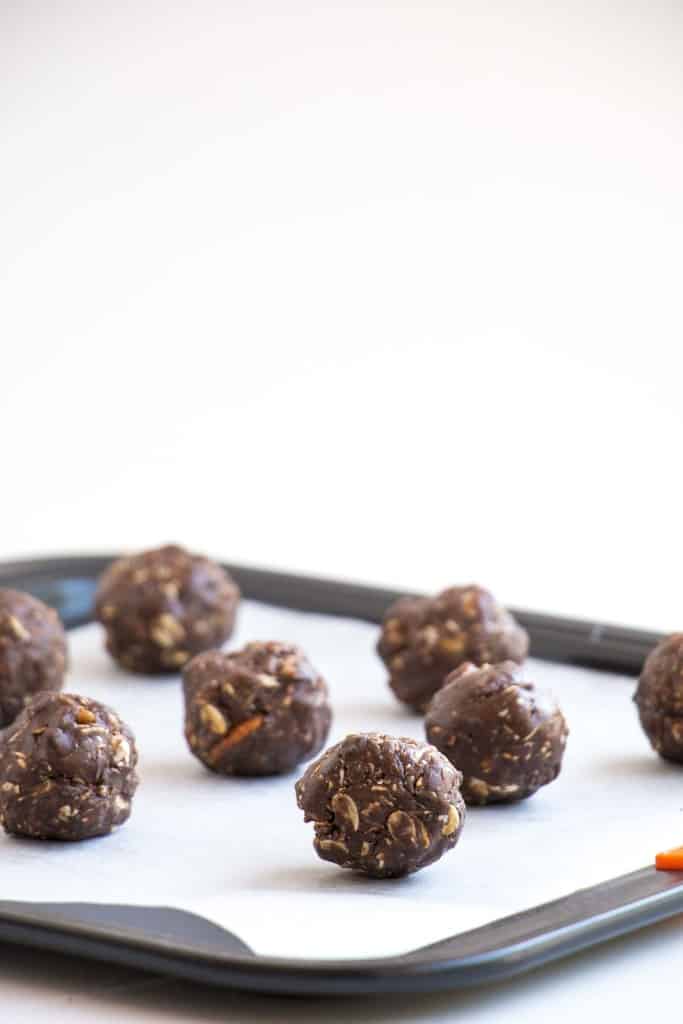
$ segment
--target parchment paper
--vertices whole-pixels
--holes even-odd
[[[5,899],[112,902],[174,906],[198,912],[233,930],[258,953],[309,958],[380,956],[403,952],[651,862],[656,850],[683,843],[683,771],[654,757],[640,728],[632,701],[634,679],[529,660],[528,677],[557,693],[571,729],[560,779],[519,804],[470,810],[459,845],[435,865],[405,880],[371,881],[318,860],[311,845],[312,831],[295,804],[293,785],[300,773],[273,779],[225,779],[209,773],[189,753],[182,734],[182,701],[179,677],[149,678],[127,675],[108,660],[98,625],[70,632],[71,669],[66,689],[110,703],[135,730],[140,750],[140,785],[129,822],[110,837],[66,845],[0,837],[0,891]],[[377,628],[357,621],[291,612],[244,601],[232,648],[252,639],[282,639],[301,644],[329,682],[335,714],[330,744],[350,731],[373,730],[424,738],[422,719],[403,710],[386,686],[384,669],[374,653]]]

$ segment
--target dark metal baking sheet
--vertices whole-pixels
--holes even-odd
[[[223,986],[267,992],[317,995],[417,991],[466,987],[506,978],[683,911],[683,873],[662,873],[650,866],[404,955],[371,960],[307,961],[255,956],[239,937],[193,914],[171,908],[112,906],[89,904],[0,903],[0,940],[118,963]],[[532,653],[537,657],[616,671],[637,673],[648,650],[659,640],[658,634],[516,610],[531,636]],[[229,565],[247,598],[293,609],[353,617],[376,622],[397,594],[390,590]],[[28,590],[57,608],[69,628],[89,621],[96,578],[113,556],[89,556],[8,563],[0,567],[0,586]]]

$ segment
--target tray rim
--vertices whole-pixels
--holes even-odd
[[[595,934],[590,941],[568,941],[561,950],[531,952],[525,957],[511,945],[470,957],[433,957],[411,962],[408,955],[358,960],[305,960],[217,953],[178,943],[166,943],[109,927],[48,918],[38,905],[0,906],[0,939],[34,947],[53,949],[94,960],[109,960],[174,976],[252,991],[306,995],[357,994],[434,991],[438,989],[469,987],[489,980],[506,978],[683,910],[683,877],[654,900],[642,899],[622,906],[631,913],[610,921],[605,934],[601,936],[599,915],[595,917]],[[620,673],[637,671],[645,655],[663,634],[511,608],[530,633],[532,657],[593,666],[598,669]],[[225,567],[234,575],[246,598],[300,610],[344,615],[378,623],[385,608],[401,592],[363,584],[279,572],[227,563]],[[58,588],[79,580],[92,585],[104,567],[118,555],[113,554],[52,556],[0,563],[0,585],[29,590],[38,583]],[[68,629],[90,621],[89,608],[76,608],[66,617]]]
[[[662,632],[621,625],[602,620],[574,618],[510,606],[510,610],[531,635],[531,656],[541,659],[588,666],[601,670],[638,675],[647,654],[666,634]],[[332,578],[300,574],[223,561],[222,566],[235,577],[245,597],[270,604],[323,614],[344,615],[376,623],[380,622],[386,606],[399,597],[417,592]],[[0,586],[9,586],[20,580],[25,584],[37,578],[51,579],[56,582],[68,575],[94,580],[106,565],[122,554],[112,552],[104,554],[48,556],[0,562]],[[66,622],[68,627],[86,623],[92,618],[88,613]]]

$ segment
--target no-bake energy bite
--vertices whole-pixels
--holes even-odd
[[[528,634],[486,589],[473,585],[448,588],[433,598],[402,598],[391,605],[384,617],[377,650],[389,670],[389,683],[396,696],[416,710],[423,711],[434,693],[442,686],[446,676],[461,664],[468,661],[479,665],[508,659],[521,663],[528,652]]]
[[[6,733],[0,748],[0,820],[6,832],[19,836],[43,839],[79,840],[107,834],[129,817],[138,780],[136,773],[137,753],[133,733],[112,709],[94,700],[76,695],[42,692],[31,701]]]
[[[677,633],[661,641],[647,657],[640,677],[634,698],[638,709],[641,724],[653,748],[662,758],[683,763],[683,633]]]
[[[0,592],[0,729],[11,723],[34,694],[42,690],[58,690],[62,688],[66,665],[67,647],[64,629],[56,612],[29,594],[3,588]]]
[[[276,642],[253,642],[236,652],[207,651],[193,659],[183,673],[185,701],[185,735],[191,751],[211,770],[224,775],[267,775],[287,772],[317,754],[327,738],[332,715],[325,681],[297,646]]]
[[[531,795],[542,786],[553,781],[559,774],[568,731],[564,717],[553,697],[525,681],[521,668],[512,661],[478,667],[468,662],[449,675],[444,686],[437,692],[427,710],[425,724],[427,739],[441,750],[463,774],[462,792],[467,804],[484,804],[519,800]]]
[[[306,820],[315,823],[314,848],[321,858],[378,878],[403,876],[417,871],[436,861],[457,843],[464,823],[465,809],[460,790],[461,774],[438,750],[418,741],[375,733],[350,735],[324,753],[304,774],[296,785],[296,798]]]
[[[129,670],[145,674],[155,674],[180,670],[196,653],[220,646],[231,636],[240,595],[237,585],[220,566],[204,557],[192,554],[174,544],[115,561],[101,576],[96,595],[96,616],[105,628],[107,649],[114,659]]]

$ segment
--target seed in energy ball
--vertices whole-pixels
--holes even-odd
[[[389,607],[383,619],[378,651],[389,671],[389,683],[396,696],[415,710],[423,711],[433,695],[443,684],[446,676],[461,664],[468,661],[478,665],[510,659],[521,664],[528,652],[528,635],[508,611],[501,607],[487,590],[474,585],[447,588],[435,597],[401,598]]]
[[[155,674],[179,671],[196,653],[220,646],[232,633],[240,594],[237,585],[220,566],[204,557],[192,554],[177,546],[169,545],[115,561],[101,576],[96,595],[96,616],[105,628],[107,649],[114,659],[127,669],[144,674]]]
[[[321,858],[376,878],[400,877],[417,871],[435,862],[457,843],[464,824],[465,807],[460,791],[461,773],[432,746],[411,739],[368,733],[350,735],[327,751],[309,767],[296,785],[296,799],[306,821],[314,822],[314,848]]]
[[[15,719],[26,703],[36,693],[43,690],[58,691],[62,688],[66,666],[67,645],[63,626],[56,612],[31,595],[3,588],[0,592],[0,728],[7,726]]]
[[[136,772],[137,752],[133,733],[112,709],[92,699],[70,694],[43,692],[33,698],[5,734],[0,749],[0,821],[7,833],[24,837],[75,841],[107,834],[127,820],[138,781]]]
[[[683,763],[683,633],[676,633],[662,640],[648,655],[641,673],[634,698],[638,711],[641,725],[648,738],[653,749],[664,759]]]
[[[468,805],[515,801],[528,797],[559,775],[568,732],[565,720],[554,698],[524,681],[521,668],[511,660],[495,665],[477,666],[467,663],[449,675],[444,686],[435,694],[427,710],[425,725],[427,738],[463,773],[462,793]]]
[[[301,650],[294,645],[275,642],[253,642],[236,652],[210,651],[197,656],[186,667],[183,674],[185,701],[185,735],[191,751],[211,770],[224,775],[268,775],[288,772],[317,754],[327,738],[332,715],[326,683]]]

